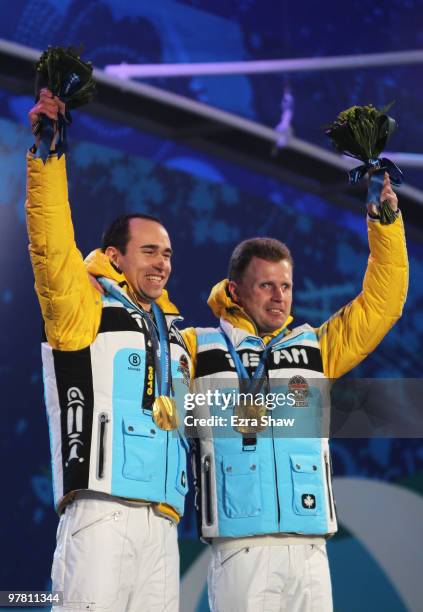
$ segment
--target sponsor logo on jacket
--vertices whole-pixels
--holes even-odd
[[[73,459],[80,463],[84,462],[84,458],[78,455],[78,450],[82,448],[84,443],[81,439],[81,436],[83,428],[83,412],[85,405],[85,400],[82,391],[77,387],[70,387],[67,392],[67,434],[69,449],[69,454],[65,464],[66,468]]]

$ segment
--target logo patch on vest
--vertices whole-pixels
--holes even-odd
[[[299,375],[295,375],[288,382],[288,391],[294,396],[295,400],[293,407],[308,407],[308,398],[310,394],[309,386],[305,378]]]
[[[138,353],[134,353],[129,354],[128,359],[129,365],[128,370],[134,370],[140,372],[141,361],[141,355]]]
[[[186,386],[190,386],[190,379],[189,364],[187,356],[184,354],[182,354],[179,359],[179,364],[177,370],[178,372],[182,374],[183,380]]]
[[[315,509],[316,505],[316,500],[314,495],[310,493],[306,493],[304,494],[303,494],[301,499],[303,508],[311,510],[311,509]]]
[[[78,454],[79,449],[84,446],[81,436],[83,429],[83,413],[85,406],[85,399],[81,390],[77,387],[70,387],[67,392],[67,433],[69,449],[69,454],[64,466],[68,467],[71,461],[75,460],[80,463],[84,462],[84,458]]]
[[[139,354],[137,353],[131,353],[129,356],[128,360],[130,364],[134,367],[138,367],[139,366],[141,362],[141,358]]]

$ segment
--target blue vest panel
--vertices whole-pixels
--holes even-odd
[[[200,428],[197,443],[196,476],[198,507],[202,536],[207,539],[215,537],[238,537],[279,533],[322,535],[336,532],[336,521],[332,495],[329,452],[327,439],[321,436],[321,423],[328,400],[322,397],[321,388],[325,389],[322,363],[317,335],[309,325],[293,330],[272,348],[268,363],[268,394],[293,391],[292,407],[284,411],[285,415],[294,415],[300,424],[301,437],[295,437],[291,434],[283,435],[281,427],[271,423],[264,430],[254,435],[237,433],[229,424],[233,409],[229,408],[224,412],[228,424],[224,427],[213,426],[207,430]],[[222,332],[218,329],[197,329],[197,367],[193,390],[197,393],[219,390],[223,395],[238,392],[238,378]],[[233,344],[250,374],[254,371],[264,347],[261,338],[245,335],[240,342],[239,331],[223,321],[227,335],[233,338]],[[221,408],[212,403],[206,407],[196,407],[193,414],[198,418],[222,414]],[[266,413],[276,421],[282,413],[276,409]]]

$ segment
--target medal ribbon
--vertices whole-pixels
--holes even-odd
[[[155,360],[157,355],[156,371],[157,373],[157,384],[160,396],[170,396],[171,380],[171,368],[170,351],[168,330],[164,314],[157,304],[153,302],[152,309],[158,328],[158,335],[154,325],[149,316],[147,314],[147,325],[151,326],[152,330],[150,331],[154,348]]]
[[[158,395],[170,396],[171,380],[171,371],[170,352],[168,330],[164,314],[160,308],[154,302],[152,305],[152,310],[156,320],[158,332],[148,312],[141,308],[129,299],[122,289],[118,287],[111,281],[104,277],[98,277],[97,280],[106,292],[119,301],[125,306],[140,313],[147,326],[153,347],[153,351]]]
[[[247,379],[249,382],[248,388],[242,392],[255,394],[258,393],[262,386],[263,382],[262,380],[265,369],[265,363],[270,350],[276,343],[282,339],[287,332],[286,328],[283,330],[267,344],[261,355],[259,363],[251,378],[232,342],[226,333],[221,327],[221,330],[225,338],[228,350],[233,360],[238,376],[240,387],[245,385]]]

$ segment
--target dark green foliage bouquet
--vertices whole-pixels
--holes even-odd
[[[396,121],[386,114],[391,105],[380,110],[371,105],[366,106],[354,106],[340,113],[334,122],[327,128],[326,133],[336,150],[343,154],[360,160],[363,164],[352,169],[349,174],[350,183],[356,184],[368,173],[370,179],[367,199],[367,203],[372,202],[379,206],[380,195],[382,190],[384,173],[388,173],[392,184],[399,185],[402,181],[403,175],[399,168],[390,160],[380,156],[385,147],[388,140],[396,128]],[[382,223],[392,223],[395,219],[395,214],[390,207],[388,202],[384,202],[380,207],[380,218]]]
[[[48,88],[54,96],[58,96],[66,105],[66,116],[60,115],[56,126],[54,121],[44,116],[35,128],[35,134],[41,137],[38,154],[45,161],[48,155],[50,146],[55,130],[58,129],[57,151],[59,156],[67,151],[66,132],[66,125],[71,123],[70,110],[77,108],[91,101],[95,93],[95,85],[92,74],[93,70],[91,62],[85,62],[81,60],[78,50],[74,48],[49,47],[42,54],[36,65],[35,94],[37,101],[42,88]]]

